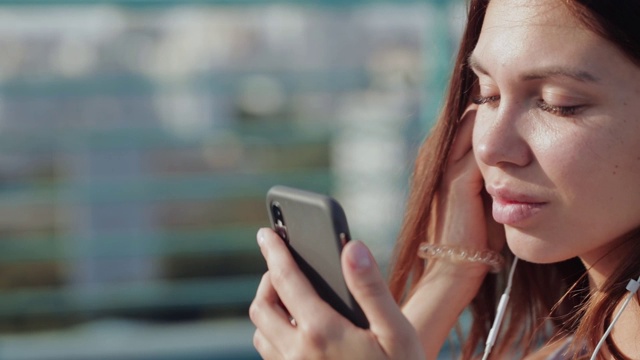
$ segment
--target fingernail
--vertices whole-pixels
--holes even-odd
[[[265,236],[264,234],[265,230],[262,228],[258,230],[257,237],[257,242],[259,246],[262,246],[265,240]]]
[[[362,271],[370,268],[372,264],[371,254],[362,242],[358,241],[354,241],[351,251],[349,253],[349,258],[350,262],[354,267],[356,269]]]

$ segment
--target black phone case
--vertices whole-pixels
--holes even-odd
[[[275,186],[267,192],[267,207],[272,228],[276,230],[275,218],[272,209],[272,204],[277,204],[280,208],[288,236],[286,240],[287,245],[299,267],[312,283],[319,296],[327,302],[337,311],[357,326],[363,328],[369,328],[369,323],[360,307],[347,288],[342,272],[340,258],[343,243],[350,240],[350,236],[346,216],[339,203],[331,197],[303,190],[282,186]]]

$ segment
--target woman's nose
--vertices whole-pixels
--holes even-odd
[[[519,112],[514,108],[501,107],[493,111],[479,111],[476,118],[474,133],[474,150],[477,160],[489,166],[503,167],[509,165],[522,167],[527,165],[532,161],[533,157],[530,145],[527,140],[526,133],[527,112]]]

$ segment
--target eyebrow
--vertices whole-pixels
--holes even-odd
[[[558,66],[551,66],[549,67],[543,67],[522,75],[521,78],[523,81],[534,80],[538,80],[553,77],[567,77],[582,82],[599,82],[599,79],[595,76],[587,71]],[[468,59],[468,64],[473,71],[484,75],[489,75],[489,72],[485,68],[472,53]]]

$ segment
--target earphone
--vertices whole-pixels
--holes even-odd
[[[499,329],[503,319],[508,303],[512,286],[513,278],[518,260],[519,258],[515,257],[512,264],[508,278],[507,286],[504,292],[501,297],[492,326],[489,332],[485,346],[484,354],[482,360],[487,360],[496,341],[498,335]]]
[[[514,275],[518,259],[519,258],[515,257],[511,267],[506,288],[501,297],[493,323],[488,335],[482,360],[487,360],[496,341],[499,329],[502,322],[509,299]],[[637,280],[631,279],[627,285],[626,288],[629,292],[622,306],[616,314],[605,332],[599,341],[591,356],[590,360],[596,360],[597,355],[622,313],[638,290],[640,289],[640,276]]]
[[[636,280],[631,279],[627,285],[626,288],[629,292],[621,308],[616,314],[613,319],[611,323],[599,341],[590,359],[591,360],[595,360],[600,350],[606,339],[612,330],[614,325],[618,320],[624,310],[627,306],[634,295],[640,288],[640,277]]]

